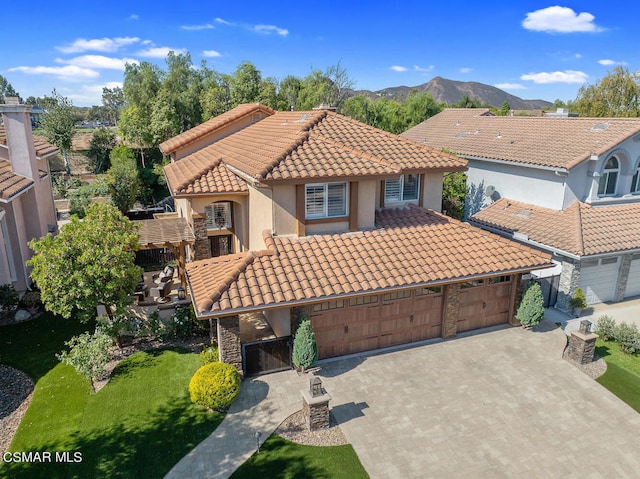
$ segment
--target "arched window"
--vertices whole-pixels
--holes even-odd
[[[607,162],[599,180],[598,195],[601,196],[610,196],[615,194],[619,170],[619,160],[615,157],[611,157]]]
[[[633,177],[632,182],[631,189],[631,193],[638,194],[640,194],[640,165],[639,165]]]

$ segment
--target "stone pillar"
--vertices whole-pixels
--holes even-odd
[[[562,262],[562,268],[558,290],[558,296],[555,308],[565,311],[570,310],[570,301],[578,287],[578,285],[580,274],[580,267],[579,262],[565,257]]]
[[[193,248],[194,252],[194,261],[210,258],[209,243],[206,225],[206,219],[204,215],[194,214],[193,217],[193,228],[195,239]]]
[[[217,318],[217,330],[219,353],[219,357],[220,361],[233,365],[238,371],[241,377],[243,377],[243,364],[242,351],[240,339],[240,334],[239,315]]]
[[[618,302],[623,300],[625,295],[627,283],[631,265],[632,258],[633,254],[627,254],[622,256],[622,261],[619,270],[616,287],[615,297],[615,301]]]
[[[301,390],[301,394],[303,399],[303,413],[307,426],[311,431],[329,428],[330,425],[329,402],[331,398],[327,392],[321,388],[321,394],[313,396],[310,390]],[[318,378],[311,378],[313,380]]]
[[[594,357],[596,340],[598,335],[590,332],[591,323],[587,320],[580,321],[581,322],[579,331],[572,331],[567,349],[566,356],[567,358],[580,364],[588,364],[592,362]]]
[[[444,298],[445,302],[443,314],[442,331],[442,337],[446,339],[447,338],[454,337],[457,333],[457,322],[459,318],[459,300],[460,284],[451,284],[445,286]]]

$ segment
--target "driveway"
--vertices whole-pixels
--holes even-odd
[[[383,354],[342,359],[323,363],[320,375],[331,398],[330,406],[344,433],[372,478],[461,478],[480,478],[637,477],[640,470],[640,415],[577,368],[562,360],[561,355],[566,337],[561,330],[548,327],[536,331],[509,328]]]

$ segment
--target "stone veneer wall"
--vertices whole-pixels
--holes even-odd
[[[310,405],[307,401],[303,399],[303,416],[310,431],[329,428],[330,425],[329,402],[328,398],[325,402]]]
[[[592,362],[594,357],[596,340],[598,335],[592,333],[586,334],[576,331],[572,331],[566,353],[566,357],[580,364],[588,364]]]
[[[457,322],[459,318],[459,300],[460,284],[450,284],[445,286],[446,289],[445,294],[445,304],[443,316],[442,331],[442,337],[446,339],[447,338],[454,337],[457,333]]]
[[[193,227],[195,239],[194,248],[194,260],[200,260],[210,258],[209,244],[208,235],[207,237],[206,219],[203,214],[198,216],[194,215],[193,218]]]
[[[615,296],[613,300],[617,302],[623,300],[625,295],[627,283],[631,265],[633,254],[626,254],[621,256],[622,257],[617,280]]]
[[[218,318],[217,333],[218,337],[219,355],[220,361],[233,365],[238,371],[241,377],[243,377],[243,366],[242,351],[240,339],[240,329],[239,316],[235,315],[227,317]]]
[[[570,309],[569,303],[574,294],[577,289],[580,275],[580,267],[579,262],[569,258],[564,257],[562,263],[562,269],[558,289],[558,295],[555,307],[561,310],[566,311]]]

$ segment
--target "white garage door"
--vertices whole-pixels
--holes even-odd
[[[632,259],[625,294],[625,298],[640,295],[640,254],[633,254]]]
[[[615,290],[618,274],[618,257],[614,258],[608,258],[588,260],[582,260],[581,267],[579,286],[584,291],[588,305],[614,300]]]

